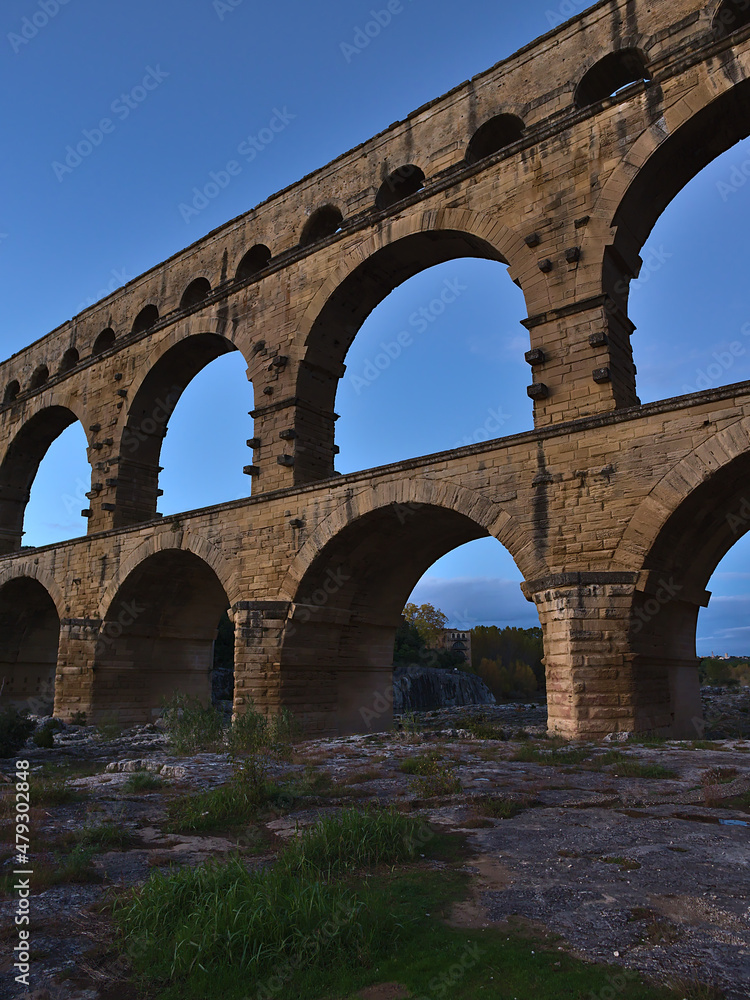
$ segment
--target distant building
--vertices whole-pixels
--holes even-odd
[[[438,641],[438,648],[449,650],[462,653],[465,661],[471,664],[471,631],[467,631],[455,629],[444,629],[442,635]]]

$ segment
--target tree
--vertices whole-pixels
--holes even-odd
[[[430,604],[426,603],[418,607],[412,603],[407,603],[403,612],[404,619],[416,628],[424,642],[428,646],[436,646],[449,619],[444,613]]]

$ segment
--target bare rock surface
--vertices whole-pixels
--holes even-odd
[[[422,811],[436,828],[464,833],[473,856],[467,863],[474,891],[450,917],[457,927],[501,926],[518,918],[561,935],[560,946],[588,960],[607,961],[663,979],[688,976],[718,985],[729,1000],[747,1000],[750,970],[750,740],[743,738],[745,693],[708,692],[708,739],[561,744],[544,738],[546,718],[543,704],[481,706],[424,713],[390,733],[305,741],[297,746],[292,760],[271,765],[270,775],[292,788],[281,811],[262,819],[265,841],[260,849],[248,836],[218,832],[203,836],[166,831],[167,806],[170,800],[222,785],[232,776],[227,753],[175,754],[157,727],[139,727],[110,741],[87,729],[56,733],[54,750],[25,750],[34,772],[48,774],[51,766],[84,796],[81,801],[33,808],[36,868],[62,862],[84,825],[111,823],[128,835],[128,846],[101,850],[93,856],[95,883],[39,885],[31,900],[34,953],[32,990],[48,990],[50,1000],[128,1000],[127,966],[112,948],[112,930],[101,904],[107,894],[142,883],[153,871],[200,863],[239,850],[250,865],[269,864],[283,842],[333,809],[375,803]],[[401,768],[405,761],[432,751],[460,782],[461,792],[434,796]],[[22,997],[27,991],[14,984],[10,960],[0,960],[0,997]],[[0,935],[13,939],[13,895],[0,899]],[[156,775],[164,784],[136,793],[128,783],[139,771]],[[518,813],[495,819],[486,802],[517,803]],[[1,870],[12,871],[13,859],[5,851]]]

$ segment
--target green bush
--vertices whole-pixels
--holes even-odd
[[[166,730],[172,744],[178,752],[185,754],[223,749],[225,732],[222,712],[213,706],[205,706],[198,698],[180,693],[175,693],[171,699],[163,705],[163,712],[162,716]]]
[[[8,707],[0,713],[0,759],[12,756],[23,747],[35,727],[34,722],[28,718],[27,714],[19,712],[16,707]]]
[[[163,779],[149,771],[139,771],[133,773],[126,781],[123,786],[123,790],[127,792],[134,793],[150,791],[156,790],[164,787],[165,783]]]
[[[54,748],[54,733],[56,727],[47,722],[35,732],[32,738],[35,745],[40,748],[49,749]]]

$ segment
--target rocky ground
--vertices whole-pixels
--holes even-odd
[[[307,789],[263,821],[262,844],[238,837],[188,835],[164,831],[168,802],[229,780],[232,771],[226,754],[176,755],[158,727],[139,727],[119,736],[73,726],[56,735],[54,749],[25,749],[33,772],[52,776],[80,794],[75,801],[32,806],[38,882],[31,901],[33,996],[38,1000],[128,1000],[128,967],[112,950],[112,931],[101,902],[110,892],[144,881],[153,870],[195,863],[241,849],[258,864],[272,859],[275,847],[326,810],[374,802],[423,811],[434,825],[464,834],[472,852],[473,897],[456,909],[452,920],[465,926],[491,926],[517,917],[561,935],[565,947],[585,959],[613,962],[672,982],[683,977],[715,984],[729,1000],[745,1000],[750,992],[750,694],[713,689],[704,693],[707,727],[694,741],[624,740],[607,744],[559,743],[545,739],[546,713],[544,705],[507,705],[437,711],[405,719],[403,729],[388,734],[310,741],[297,745],[291,760],[273,765],[277,778],[299,777]],[[121,844],[100,843],[86,881],[64,881],[58,873],[82,828],[120,830]],[[442,788],[403,772],[404,760],[433,751],[453,785]],[[7,891],[0,901],[0,940],[14,944],[15,897]],[[9,784],[3,802],[0,871],[13,870],[7,807]],[[12,958],[0,959],[0,997],[26,996],[13,981]],[[133,773],[144,769],[158,774],[164,783],[156,790],[130,791]],[[493,801],[516,803],[506,819],[493,815]],[[13,762],[0,762],[0,769],[11,779]]]

